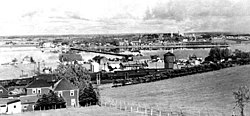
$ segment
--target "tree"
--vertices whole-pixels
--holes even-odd
[[[250,54],[246,52],[242,52],[241,50],[236,49],[234,52],[235,57],[238,58],[249,58],[250,56]]]
[[[246,105],[250,100],[250,92],[248,87],[246,86],[241,86],[238,91],[233,92],[234,97],[236,101],[236,105],[240,110],[240,114],[241,116],[245,116],[244,113],[244,109]]]
[[[80,89],[82,89],[86,87],[90,81],[91,78],[90,77],[88,74],[88,70],[84,67],[81,66],[83,65],[77,64],[68,64],[66,65],[60,64],[55,71],[56,71],[59,78],[59,79],[64,78],[65,78]]]
[[[99,95],[94,90],[91,83],[91,79],[87,69],[83,67],[79,64],[72,64],[64,65],[60,64],[56,70],[56,71],[58,74],[59,79],[64,78],[65,78],[71,82],[73,84],[79,88],[79,99],[80,105],[85,105],[80,103],[82,102],[85,103],[91,102],[93,103],[93,102],[97,103]]]
[[[209,56],[207,60],[210,60],[214,62],[221,61],[219,60],[223,59],[227,60],[231,55],[231,53],[229,49],[228,48],[224,49],[218,48],[220,47],[214,47],[216,48],[211,48],[210,53],[209,51]]]
[[[228,59],[231,55],[231,51],[227,48],[225,49],[221,49],[221,55],[223,59],[228,60]]]
[[[216,61],[221,60],[222,57],[221,56],[220,48],[218,47],[214,47],[216,48],[211,48],[211,49],[209,53],[209,57],[210,55],[213,60],[213,62],[218,62]]]
[[[66,103],[62,96],[59,96],[52,91],[51,90],[48,94],[44,94],[41,96],[42,97],[38,99],[35,106],[35,110],[45,109],[49,109],[49,107],[52,108],[54,107],[57,108],[55,107],[59,108],[57,107],[63,108],[61,107],[66,107],[65,103]],[[56,106],[59,105],[61,106]]]

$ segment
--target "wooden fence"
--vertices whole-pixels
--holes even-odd
[[[226,116],[225,113],[225,111],[216,111],[205,108],[198,110],[194,108],[186,108],[188,109],[182,108],[176,108],[178,107],[172,108],[165,108],[157,106],[152,106],[148,104],[140,103],[128,102],[128,101],[112,99],[110,98],[102,97],[101,100],[101,106],[113,108],[115,108],[119,110],[138,113],[138,115],[155,116]],[[233,114],[235,113],[230,113]]]

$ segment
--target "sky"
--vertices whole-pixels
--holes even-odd
[[[7,35],[35,35],[58,34],[105,34],[128,33],[153,33],[176,32],[215,31],[220,31],[250,33],[250,0],[0,0],[0,35],[4,36]]]

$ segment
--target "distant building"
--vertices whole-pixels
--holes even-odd
[[[90,66],[91,64],[90,69],[90,71],[93,72],[99,72],[100,70],[100,65],[96,62],[91,62]]]
[[[62,96],[64,99],[66,103],[66,106],[78,107],[79,105],[79,89],[75,86],[69,82],[69,81],[64,78],[60,80],[56,83],[55,84],[53,90],[56,91],[54,92],[58,94],[58,96]]]
[[[104,64],[106,64],[108,60],[106,57],[102,56],[95,56],[93,59],[93,60],[101,65]]]
[[[25,56],[22,60],[23,65],[24,64],[27,64],[35,62],[33,58],[34,57],[29,56]]]
[[[45,42],[47,43],[43,43],[42,46],[45,48],[55,47],[55,44],[54,44],[50,42]]]

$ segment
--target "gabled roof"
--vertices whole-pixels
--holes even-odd
[[[34,88],[47,87],[51,87],[51,84],[50,84],[44,80],[42,79],[37,79],[39,80],[35,80],[26,87],[27,88]]]
[[[21,101],[18,99],[10,99],[6,98],[8,99],[0,99],[0,104],[9,104]]]
[[[55,84],[54,88],[52,89],[55,91],[70,90],[74,90],[78,88],[75,86],[66,79],[64,78],[63,78],[56,83]]]
[[[169,52],[168,52],[163,55],[165,56],[175,56],[173,53]]]

